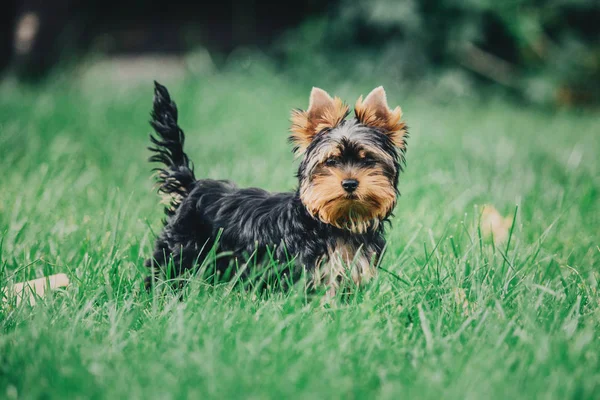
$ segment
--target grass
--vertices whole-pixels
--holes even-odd
[[[276,190],[294,189],[294,162],[286,140],[289,108],[306,106],[310,86],[318,84],[352,102],[377,84],[385,84],[392,105],[401,104],[411,129],[406,173],[400,179],[401,198],[397,206],[382,271],[373,284],[347,299],[325,308],[299,290],[262,296],[252,291],[193,281],[183,301],[173,295],[151,296],[142,291],[143,260],[150,252],[154,235],[160,228],[161,208],[152,190],[147,153],[148,114],[151,103],[151,83],[136,87],[78,81],[64,86],[58,83],[31,88],[5,83],[0,90],[0,275],[0,286],[63,271],[70,275],[72,286],[39,300],[35,306],[17,305],[13,296],[0,307],[0,397],[7,398],[400,398],[595,398],[600,392],[600,262],[599,139],[597,114],[533,110],[499,100],[458,99],[447,101],[408,90],[392,81],[328,82],[321,76],[314,82],[299,82],[266,68],[230,69],[206,78],[190,77],[166,82],[180,106],[181,121],[188,134],[187,149],[195,163],[198,177],[230,178],[241,184]],[[478,224],[482,204],[491,203],[507,216],[517,213],[509,244],[494,246]]]

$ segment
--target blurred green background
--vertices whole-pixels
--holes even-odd
[[[521,101],[552,106],[597,106],[600,98],[600,2],[596,0],[518,0],[502,1],[480,0],[330,0],[297,2],[293,3],[234,0],[223,2],[187,2],[180,0],[159,3],[136,0],[77,1],[73,0],[8,0],[0,21],[2,64],[7,75],[15,74],[26,81],[46,77],[57,65],[72,64],[81,60],[159,55],[163,66],[170,68],[165,56],[173,63],[184,58],[183,68],[195,73],[206,70],[207,57],[219,69],[232,57],[250,53],[268,56],[283,70],[293,70],[306,78],[314,77],[315,71],[328,77],[381,76],[449,96],[473,95],[491,87]],[[140,70],[145,63],[139,62],[129,69]]]

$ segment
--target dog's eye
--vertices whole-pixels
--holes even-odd
[[[363,157],[365,158],[361,159],[361,162],[363,165],[370,166],[374,165],[376,162],[376,160],[370,157]]]
[[[327,159],[326,159],[324,163],[326,166],[333,167],[337,165],[338,164],[338,160],[336,159],[337,158],[331,157]]]

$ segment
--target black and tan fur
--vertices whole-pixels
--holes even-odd
[[[391,215],[398,197],[397,184],[404,160],[407,132],[399,107],[390,111],[383,87],[375,88],[363,101],[360,97],[355,106],[355,117],[349,118],[348,107],[338,98],[331,98],[324,90],[312,88],[308,110],[293,110],[290,140],[301,160],[297,175],[299,181],[297,190],[285,193],[271,193],[255,188],[238,188],[232,182],[207,179],[196,179],[188,157],[183,151],[184,135],[177,123],[177,108],[164,87],[156,83],[154,105],[151,123],[157,134],[151,137],[155,154],[150,160],[165,164],[158,171],[159,190],[167,199],[165,227],[157,240],[153,254],[146,264],[151,270],[148,286],[158,277],[173,278],[200,265],[213,247],[223,256],[216,259],[216,269],[222,273],[233,268],[235,273],[252,274],[254,268],[264,268],[266,256],[287,266],[283,273],[293,280],[306,270],[313,286],[324,286],[334,291],[342,280],[350,279],[360,286],[375,275],[377,264],[385,247],[384,224]],[[235,271],[250,258],[255,261],[252,268]]]

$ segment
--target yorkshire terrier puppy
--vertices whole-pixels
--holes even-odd
[[[291,140],[295,153],[302,158],[297,173],[298,187],[294,192],[272,193],[256,188],[239,188],[228,180],[196,179],[193,167],[183,150],[184,134],[178,124],[177,108],[165,87],[155,82],[155,93],[151,124],[157,134],[149,137],[154,146],[149,149],[155,153],[149,160],[165,164],[157,170],[159,193],[167,199],[165,227],[157,239],[152,257],[145,262],[152,272],[145,282],[149,288],[158,277],[172,279],[201,265],[213,247],[220,256],[215,258],[216,274],[231,273],[249,276],[269,258],[284,265],[282,273],[292,281],[305,272],[312,287],[325,287],[332,294],[347,277],[360,286],[373,277],[385,246],[384,223],[390,218],[399,194],[397,187],[406,148],[407,130],[400,107],[389,109],[383,87],[376,88],[363,100],[361,96],[356,103],[353,118],[347,119],[350,109],[337,97],[333,98],[322,89],[312,88],[308,110],[292,110]]]

